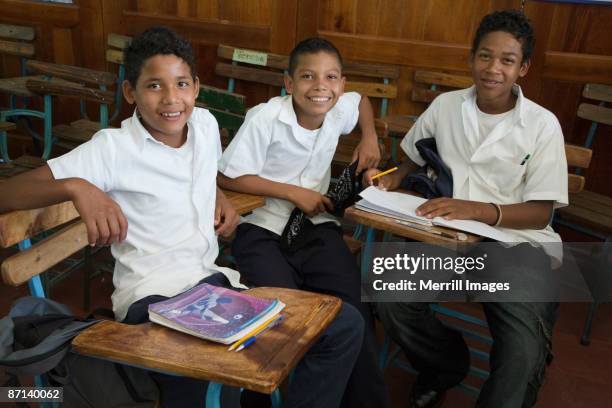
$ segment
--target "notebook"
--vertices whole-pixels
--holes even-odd
[[[512,242],[516,240],[506,233],[496,228],[482,222],[471,220],[446,220],[440,217],[430,219],[417,215],[415,211],[422,204],[427,201],[427,199],[404,193],[384,191],[373,186],[371,186],[359,193],[362,199],[355,204],[356,208],[364,211],[387,216],[392,218],[428,226],[437,225],[471,233],[496,240],[502,242]]]
[[[167,300],[149,305],[149,319],[155,323],[208,340],[225,344],[230,344],[244,337],[281,311],[286,305],[279,300],[263,299],[229,289],[203,283],[181,294]]]

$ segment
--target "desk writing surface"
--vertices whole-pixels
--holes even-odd
[[[79,215],[71,202],[65,202],[43,208],[10,212],[11,213],[0,214],[0,246],[5,248],[13,245],[23,240],[34,236],[42,232],[78,218]],[[247,194],[228,191],[224,191],[238,213],[242,215],[264,205],[265,201],[264,197]]]
[[[152,323],[128,325],[113,321],[103,321],[81,332],[72,342],[72,350],[78,353],[155,370],[244,388],[263,393],[270,393],[276,389],[338,313],[341,306],[340,299],[330,296],[290,289],[262,287],[248,290],[249,294],[264,298],[278,298],[287,305],[281,313],[286,317],[279,325],[261,335],[254,344],[240,352],[229,352],[226,345],[211,342]]]
[[[460,241],[450,238],[443,237],[426,231],[395,222],[393,218],[360,210],[353,206],[345,210],[344,217],[350,220],[366,226],[392,233],[399,236],[417,241],[446,247],[454,250],[458,244],[463,244],[469,242],[478,242],[481,238],[473,234],[465,233],[467,237],[467,241]],[[448,228],[433,226],[432,229],[435,230],[456,233],[456,231]]]

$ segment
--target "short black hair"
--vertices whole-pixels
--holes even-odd
[[[288,72],[291,77],[297,67],[300,56],[306,54],[314,54],[320,52],[326,52],[336,56],[342,69],[343,60],[339,51],[329,40],[321,38],[308,38],[297,44],[290,53]]]
[[[481,21],[474,38],[471,51],[473,55],[478,48],[483,37],[491,32],[500,31],[506,32],[514,36],[522,45],[522,64],[530,59],[534,50],[535,38],[533,28],[530,21],[523,12],[516,10],[507,10],[503,11],[496,11],[485,16]]]
[[[196,66],[192,48],[189,42],[172,30],[165,27],[153,27],[146,30],[139,35],[133,38],[129,45],[123,51],[126,74],[126,78],[133,88],[135,87],[145,61],[150,58],[157,55],[174,55],[186,62],[190,68],[193,79],[195,80],[196,72]]]

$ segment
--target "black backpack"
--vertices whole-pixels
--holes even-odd
[[[157,386],[145,370],[85,356],[69,352],[71,340],[81,331],[99,321],[92,319],[81,320],[75,317],[66,306],[48,299],[35,297],[22,297],[14,303],[8,315],[0,320],[0,369],[4,369],[10,377],[5,386],[19,386],[18,376],[29,376],[45,374],[48,386],[63,387],[63,407],[154,407],[159,395]]]

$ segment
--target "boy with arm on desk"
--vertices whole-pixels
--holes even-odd
[[[148,321],[147,305],[178,294],[204,281],[220,286],[241,287],[238,271],[215,265],[218,254],[217,232],[229,236],[237,222],[236,213],[216,185],[217,162],[221,155],[218,123],[207,110],[194,107],[199,88],[192,49],[188,42],[167,28],[151,28],[134,38],[124,53],[127,80],[123,84],[125,99],[136,106],[133,116],[123,121],[121,129],[103,129],[88,142],[42,167],[0,184],[0,212],[41,207],[71,199],[86,224],[90,245],[110,245],[115,259],[113,309],[117,319],[130,324]],[[357,311],[344,307],[296,368],[294,380],[284,402],[288,406],[337,406],[359,349],[364,325]],[[160,387],[162,407],[202,407],[207,382],[157,373],[151,374]],[[324,373],[331,370],[336,376],[336,382],[323,381]]]
[[[359,160],[357,171],[376,165],[380,157],[371,106],[367,98],[353,92],[344,94],[341,57],[334,45],[319,37],[301,41],[290,54],[289,73],[284,77],[288,96],[275,98],[250,110],[243,125],[224,153],[220,165],[219,183],[223,188],[267,196],[266,205],[256,210],[239,226],[232,250],[242,275],[254,286],[277,286],[315,291],[334,295],[359,309],[366,322],[366,332],[363,347],[346,390],[342,406],[383,407],[389,404],[381,372],[376,363],[376,349],[370,308],[360,302],[360,273],[354,258],[344,242],[338,220],[325,212],[333,207],[329,198],[323,195],[329,187],[332,160],[340,135],[349,133],[359,121],[363,137],[353,158]],[[281,236],[295,207],[302,209],[314,225],[304,236],[298,247],[282,248]]]
[[[378,178],[378,187],[396,189],[403,178],[424,163],[415,147],[415,141],[435,137],[439,156],[453,172],[453,197],[432,199],[417,208],[417,214],[431,218],[438,216],[450,219],[472,219],[499,227],[515,239],[515,246],[501,252],[505,263],[491,265],[499,274],[544,277],[551,271],[551,260],[560,258],[553,245],[543,247],[537,243],[560,243],[560,237],[548,226],[553,209],[567,204],[567,169],[562,131],[556,117],[549,111],[524,97],[515,81],[527,73],[534,43],[533,30],[527,18],[517,10],[491,13],[482,20],[475,36],[471,52],[471,68],[474,86],[469,89],[445,93],[437,97],[420,117],[400,145],[408,157],[397,172]],[[546,364],[551,358],[551,338],[558,302],[500,302],[482,303],[494,341],[490,359],[491,374],[481,390],[477,403],[478,407],[531,407],[535,402]],[[403,349],[420,374],[410,396],[410,407],[438,407],[446,390],[459,383],[467,373],[469,366],[468,350],[460,334],[443,326],[435,317],[426,303],[378,303],[377,308],[382,322],[389,334]],[[365,176],[367,183],[376,174],[378,170],[369,170]],[[524,257],[510,255],[519,251]]]

